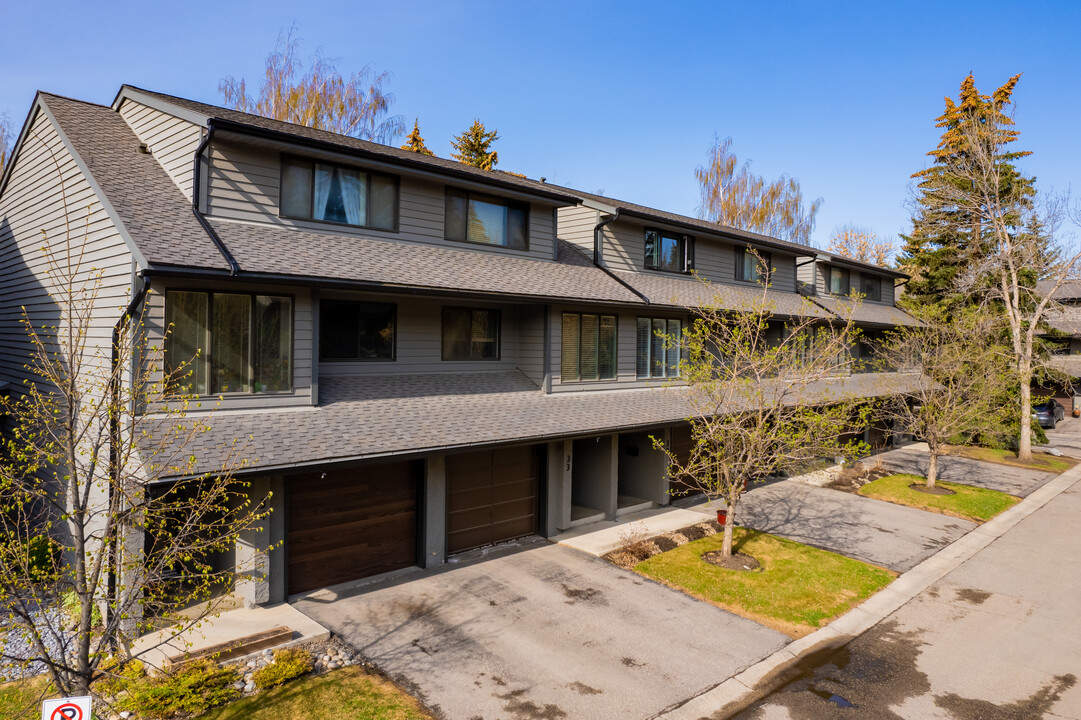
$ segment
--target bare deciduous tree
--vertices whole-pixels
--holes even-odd
[[[890,423],[893,434],[911,434],[925,441],[929,448],[929,463],[926,479],[927,488],[935,487],[938,475],[938,461],[949,438],[966,438],[985,430],[988,418],[995,413],[994,402],[1008,373],[1005,349],[997,341],[997,328],[992,316],[971,309],[948,322],[932,318],[920,327],[902,327],[888,333],[875,347],[881,369],[897,369],[911,374],[910,382],[902,388],[894,388],[882,405],[879,416]]]
[[[833,324],[821,318],[820,310],[807,301],[796,317],[784,319],[776,314],[773,300],[764,286],[760,295],[736,311],[713,305],[691,309],[696,318],[681,338],[665,337],[666,343],[681,343],[680,375],[687,385],[692,440],[689,456],[683,459],[655,438],[653,443],[668,454],[673,474],[727,507],[722,554],[730,558],[736,509],[746,485],[774,475],[802,470],[823,458],[853,453],[857,448],[842,437],[865,423],[867,410],[864,400],[846,395],[842,384],[851,367],[850,345],[858,334],[849,317]],[[847,304],[851,310],[859,301]]]
[[[889,267],[890,259],[895,249],[894,244],[887,239],[881,239],[872,231],[866,228],[850,224],[846,224],[835,229],[831,235],[827,250],[852,259],[885,267]]]
[[[2,176],[6,168],[9,161],[15,140],[15,133],[11,126],[8,114],[0,114],[0,176]]]
[[[84,256],[93,213],[86,211],[86,225],[77,231],[63,190],[64,236],[43,238],[40,261],[48,271],[38,279],[50,294],[53,319],[47,321],[23,307],[27,354],[26,381],[8,397],[0,397],[0,417],[6,420],[0,458],[0,660],[4,671],[47,672],[54,690],[65,695],[95,694],[95,683],[108,674],[109,658],[131,658],[133,641],[150,627],[168,627],[163,643],[217,611],[215,600],[232,590],[239,575],[257,576],[266,548],[255,548],[237,563],[228,559],[242,533],[266,518],[266,511],[248,497],[245,484],[232,476],[244,463],[237,442],[227,460],[212,472],[197,471],[191,442],[208,429],[207,420],[188,415],[189,399],[169,392],[183,378],[162,376],[160,369],[143,359],[159,350],[146,344],[138,310],[115,308],[102,297],[103,273]],[[101,317],[120,317],[110,342],[103,342],[99,332]],[[140,656],[158,645],[139,646]]]
[[[985,246],[983,257],[970,265],[958,280],[959,288],[1004,315],[1011,344],[1013,377],[1020,389],[1018,458],[1031,461],[1031,387],[1044,321],[1057,306],[1053,296],[1065,279],[1076,273],[1081,256],[1076,247],[1068,251],[1057,245],[1060,218],[1058,213],[1031,201],[1023,184],[1015,182],[1005,167],[1006,145],[1017,135],[997,113],[961,117],[956,130],[963,136],[967,152],[961,160],[950,165],[944,182],[937,189],[943,199],[969,214],[981,227],[980,236]],[[1036,281],[1041,281],[1041,291],[1037,291]],[[996,94],[995,103],[1003,104]]]
[[[386,116],[395,96],[383,88],[390,78],[388,72],[378,73],[368,64],[347,79],[337,69],[336,61],[322,56],[317,52],[312,58],[306,72],[298,55],[299,42],[292,27],[288,34],[280,34],[276,48],[266,59],[265,77],[257,96],[249,96],[245,80],[227,77],[218,85],[225,103],[233,108],[262,116],[372,141],[389,144],[404,133],[404,119],[400,115]]]
[[[740,165],[732,147],[732,138],[727,138],[722,141],[715,141],[709,150],[707,164],[696,169],[695,174],[700,186],[701,200],[699,210],[700,217],[725,226],[742,229],[803,244],[808,244],[822,200],[817,199],[805,206],[798,180],[784,175],[770,183],[750,170],[749,160]]]

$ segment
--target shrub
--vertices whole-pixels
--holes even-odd
[[[242,679],[238,669],[219,666],[211,660],[204,659],[189,662],[172,672],[134,682],[129,685],[127,694],[117,703],[118,709],[130,711],[142,718],[161,720],[180,715],[198,715],[213,707],[236,699],[241,693],[234,685]]]
[[[253,674],[254,683],[261,689],[276,686],[310,672],[313,667],[312,660],[308,652],[299,648],[279,650],[274,654],[273,662],[256,670]]]
[[[127,688],[133,683],[146,677],[147,673],[144,663],[139,660],[131,660],[127,662],[122,662],[115,658],[108,658],[101,663],[99,667],[100,676],[94,689],[97,693],[107,695],[114,695]]]
[[[72,627],[77,627],[80,619],[81,604],[80,599],[74,591],[69,589],[63,592],[61,599],[62,608],[69,622]],[[99,606],[95,604],[92,609],[91,614],[91,627],[99,627],[102,625],[102,614]]]

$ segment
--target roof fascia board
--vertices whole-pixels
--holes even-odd
[[[148,95],[127,85],[123,85],[112,103],[113,110],[118,112],[124,100],[130,100],[147,106],[191,123],[205,127],[209,119],[207,116],[179,106],[156,97]]]
[[[61,125],[48,107],[47,103],[42,100],[39,104],[41,111],[53,125],[62,143],[71,155],[77,167],[85,178],[131,253],[140,269],[150,269],[151,265],[135,243],[122,220],[70,140]]]
[[[454,178],[456,183],[463,184],[472,183],[491,192],[493,186],[498,187],[501,194],[509,194],[514,193],[521,197],[544,198],[568,205],[577,205],[581,199],[574,195],[553,191],[524,189],[502,181],[497,177],[492,177],[490,182],[467,172],[457,172],[451,169],[437,168],[421,163],[415,163],[405,160],[389,159],[371,151],[345,147],[339,144],[316,139],[303,137],[220,118],[211,118],[220,136],[223,132],[232,131],[239,135],[245,135],[278,141],[287,146],[298,146],[315,148],[353,158],[363,158],[366,162],[385,163],[387,167],[397,168],[399,173],[403,167],[438,179],[445,183],[448,177]]]
[[[588,208],[600,211],[602,213],[610,215],[614,215],[622,210],[620,207],[613,205],[602,203],[592,199],[582,199],[580,202],[581,205]]]
[[[798,257],[811,256],[818,251],[808,246],[806,252],[802,252],[791,244],[787,244],[768,237],[755,234],[742,232],[737,229],[718,226],[717,230],[702,227],[689,222],[685,222],[649,213],[621,207],[622,215],[634,217],[647,220],[656,225],[666,225],[690,231],[698,235],[705,233],[728,242],[759,245]]]

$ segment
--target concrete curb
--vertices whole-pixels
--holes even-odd
[[[653,720],[697,720],[728,717],[746,708],[792,678],[796,664],[813,654],[830,651],[845,645],[884,619],[1033,513],[1081,480],[1081,464],[1052,479],[1013,507],[974,529],[905,573],[859,606],[812,633],[791,643],[725,681],[680,705],[653,716]]]

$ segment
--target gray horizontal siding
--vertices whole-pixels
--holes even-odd
[[[880,301],[863,300],[873,304],[895,305],[895,295],[894,278],[880,275],[872,272],[849,269],[850,288],[859,292],[862,274],[880,276],[881,297]],[[830,265],[826,263],[816,263],[817,269],[817,290],[821,295],[830,295]]]
[[[397,309],[396,359],[391,361],[339,362],[318,362],[318,371],[321,376],[344,375],[376,375],[460,372],[507,371],[518,367],[520,342],[519,335],[523,314],[532,319],[528,306],[518,306],[469,300],[443,300],[391,295],[354,294],[335,292],[321,293],[321,300],[340,298],[395,304]],[[499,309],[500,313],[500,356],[499,360],[442,361],[442,310],[443,306]],[[530,357],[524,370],[532,378],[535,373],[536,358]]]
[[[670,273],[646,270],[644,266],[645,248],[645,229],[656,225],[634,220],[619,220],[604,228],[605,243],[604,250],[605,265],[613,269],[657,274],[672,277]],[[699,276],[712,282],[742,284],[735,279],[735,255],[737,247],[744,247],[719,238],[680,230],[679,232],[695,237],[695,268]],[[767,250],[771,255],[771,262],[773,269],[772,287],[783,292],[796,292],[796,256],[775,250]]]
[[[207,185],[207,214],[215,217],[296,227],[315,231],[402,241],[418,242],[549,260],[553,257],[555,228],[550,206],[533,203],[530,210],[529,251],[520,251],[444,240],[445,185],[408,176],[400,177],[399,218],[399,232],[392,232],[283,218],[279,216],[279,202],[281,155],[276,151],[236,144],[215,143],[211,148]]]
[[[224,285],[203,281],[169,281],[153,280],[147,298],[144,319],[150,351],[146,357],[156,371],[150,379],[160,383],[163,357],[163,343],[165,335],[165,293],[168,289],[255,293],[292,296],[294,308],[293,327],[293,389],[292,393],[240,394],[223,395],[219,403],[217,396],[209,396],[201,402],[200,410],[239,410],[312,405],[313,357],[313,308],[310,292],[301,288],[279,288],[248,284]]]
[[[156,159],[189,200],[192,196],[194,154],[202,138],[202,128],[198,125],[128,99],[123,102],[118,112],[142,143],[146,143]]]
[[[83,293],[76,304],[93,303],[85,329],[87,349],[84,370],[88,386],[99,386],[109,370],[112,327],[127,304],[133,259],[118,231],[52,124],[43,114],[36,117],[18,154],[0,204],[0,380],[21,383],[31,348],[23,320],[24,315],[35,328],[62,325],[60,304],[54,298],[64,297],[55,275],[51,276],[47,253],[42,249],[47,246],[58,264],[71,267],[78,284],[95,276],[100,278],[94,295]]]
[[[590,257],[592,257],[594,248],[594,229],[599,219],[599,212],[594,209],[580,206],[558,208],[557,212],[558,222],[557,234],[559,238],[578,247]]]

